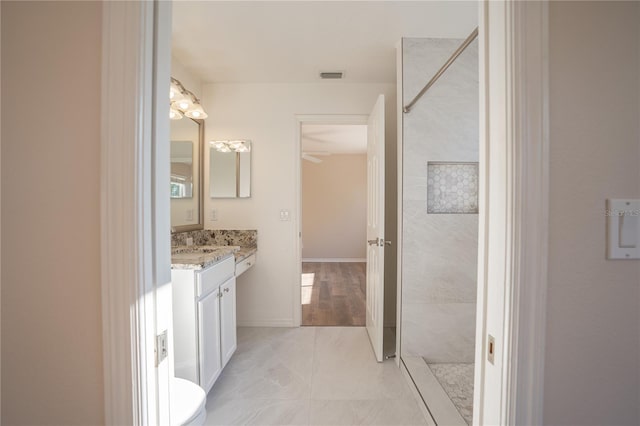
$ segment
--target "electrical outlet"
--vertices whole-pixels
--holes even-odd
[[[194,215],[194,210],[192,209],[190,209],[186,211],[186,220],[189,221],[193,221]]]
[[[191,237],[187,237],[186,240],[186,245],[188,246],[192,246],[193,244],[193,238]]]
[[[167,358],[168,354],[168,344],[167,329],[160,334],[156,336],[156,366],[160,364],[163,360]]]
[[[217,209],[212,209],[210,210],[210,214],[209,216],[211,221],[217,221],[218,219],[218,214]]]

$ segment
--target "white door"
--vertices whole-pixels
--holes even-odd
[[[232,277],[225,283],[220,286],[221,297],[220,300],[220,322],[222,367],[224,367],[230,359],[237,347],[236,318],[236,278]]]
[[[383,325],[384,297],[384,252],[385,244],[384,225],[385,151],[384,95],[380,95],[369,117],[367,133],[367,260],[366,283],[366,328],[377,360],[382,363],[383,357]]]

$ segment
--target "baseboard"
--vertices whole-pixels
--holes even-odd
[[[302,258],[302,262],[325,263],[366,263],[366,258]]]
[[[275,319],[273,320],[237,320],[237,327],[295,327],[292,319]]]

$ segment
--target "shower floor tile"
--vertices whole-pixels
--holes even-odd
[[[457,409],[468,424],[472,424],[473,408],[473,395],[474,363],[426,363]]]

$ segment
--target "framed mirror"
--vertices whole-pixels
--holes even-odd
[[[236,140],[234,141],[211,141],[209,144],[209,194],[211,198],[249,198],[251,195],[251,157],[252,145],[250,140]]]
[[[171,169],[170,173],[171,197],[171,220],[172,232],[179,232],[203,229],[203,149],[204,127],[203,121],[185,117],[178,120],[171,120],[170,125],[171,151]]]

